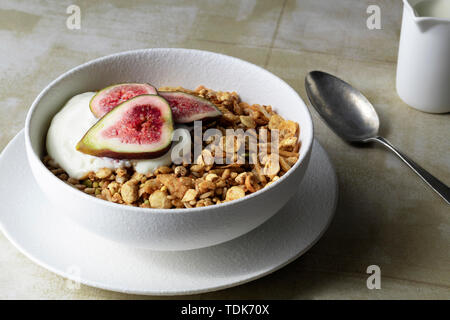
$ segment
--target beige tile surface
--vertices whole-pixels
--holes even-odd
[[[336,74],[361,89],[373,103],[380,115],[383,135],[449,185],[450,181],[450,115],[434,115],[421,113],[406,106],[397,96],[395,90],[395,66],[400,28],[401,1],[383,0],[305,0],[263,1],[249,0],[221,1],[117,1],[106,2],[76,1],[82,11],[82,30],[68,30],[65,25],[67,7],[72,1],[21,1],[5,0],[0,3],[0,119],[0,151],[22,127],[27,111],[32,101],[42,88],[61,73],[87,60],[115,52],[146,47],[182,47],[203,49],[232,55],[266,67],[284,79],[306,99],[303,80],[308,71],[318,69]],[[401,298],[450,299],[450,209],[408,169],[393,156],[380,148],[356,148],[345,144],[329,131],[312,110],[317,137],[331,156],[339,178],[340,194],[336,217],[324,237],[309,252],[286,267],[264,278],[242,286],[213,293],[191,296],[196,299],[217,298],[285,298],[332,299],[355,298],[364,299]],[[68,290],[65,280],[36,265],[23,256],[0,233],[0,298],[127,299],[141,297],[119,294],[84,286],[79,290]],[[365,26],[367,5],[376,3],[380,6],[382,15],[382,30],[368,30]],[[382,290],[368,290],[366,286],[366,267],[372,264],[380,265],[382,272]]]
[[[385,0],[372,1],[368,0],[357,1],[353,0],[325,1],[309,0],[287,0],[283,12],[275,42],[277,48],[328,53],[357,59],[395,62],[398,48],[398,34],[400,30],[401,6],[401,1]],[[368,6],[375,4],[381,8],[381,16],[382,30],[369,30],[366,26],[366,21],[368,17],[366,13]]]

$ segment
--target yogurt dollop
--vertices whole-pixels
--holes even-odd
[[[103,157],[97,157],[77,151],[75,147],[80,140],[84,135],[98,120],[92,113],[89,107],[89,102],[96,92],[87,92],[72,97],[58,113],[53,118],[47,134],[46,145],[47,151],[50,157],[73,178],[80,179],[85,177],[89,172],[96,171],[102,168],[116,169],[122,167],[132,167],[139,173],[146,174],[161,166],[167,166],[172,164],[171,150],[159,158],[140,160],[121,160]],[[179,128],[182,139],[178,143],[182,149],[186,144],[190,144],[190,134],[188,130]]]

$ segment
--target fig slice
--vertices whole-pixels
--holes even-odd
[[[198,120],[202,120],[216,118],[222,115],[221,111],[211,102],[203,98],[187,93],[176,91],[160,91],[159,95],[166,99],[171,107],[174,120],[175,123],[189,123]]]
[[[157,95],[139,95],[124,102],[117,106],[103,117],[93,126],[88,131],[78,143],[76,149],[81,152],[100,157],[108,157],[118,159],[149,159],[159,157],[168,151],[172,143],[173,125],[171,108],[165,99]]]
[[[90,108],[95,117],[100,118],[110,111],[118,105],[136,96],[144,94],[157,94],[157,90],[149,84],[145,83],[121,83],[123,84],[118,84],[107,87],[97,92],[97,94],[91,99],[90,104]]]

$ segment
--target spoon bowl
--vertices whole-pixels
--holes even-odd
[[[334,132],[349,142],[363,142],[378,135],[379,125],[379,118],[373,106],[367,98],[360,92],[344,81],[332,75],[318,71],[313,71],[308,74],[305,81],[306,92],[311,102],[321,116],[331,128]]]

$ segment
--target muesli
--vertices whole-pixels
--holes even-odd
[[[269,106],[244,103],[236,92],[220,92],[200,86],[193,91],[180,87],[164,87],[154,90],[152,86],[145,84],[121,84],[106,88],[96,93],[84,94],[74,97],[53,120],[47,138],[47,154],[42,161],[52,173],[65,182],[85,193],[107,201],[145,208],[185,208],[202,207],[242,198],[271,184],[285,174],[298,160],[300,147],[298,123],[283,118]],[[90,116],[90,123],[76,120]],[[149,110],[139,107],[147,105],[152,106]],[[176,136],[183,138],[177,142]],[[181,134],[176,134],[177,130],[181,130]]]

